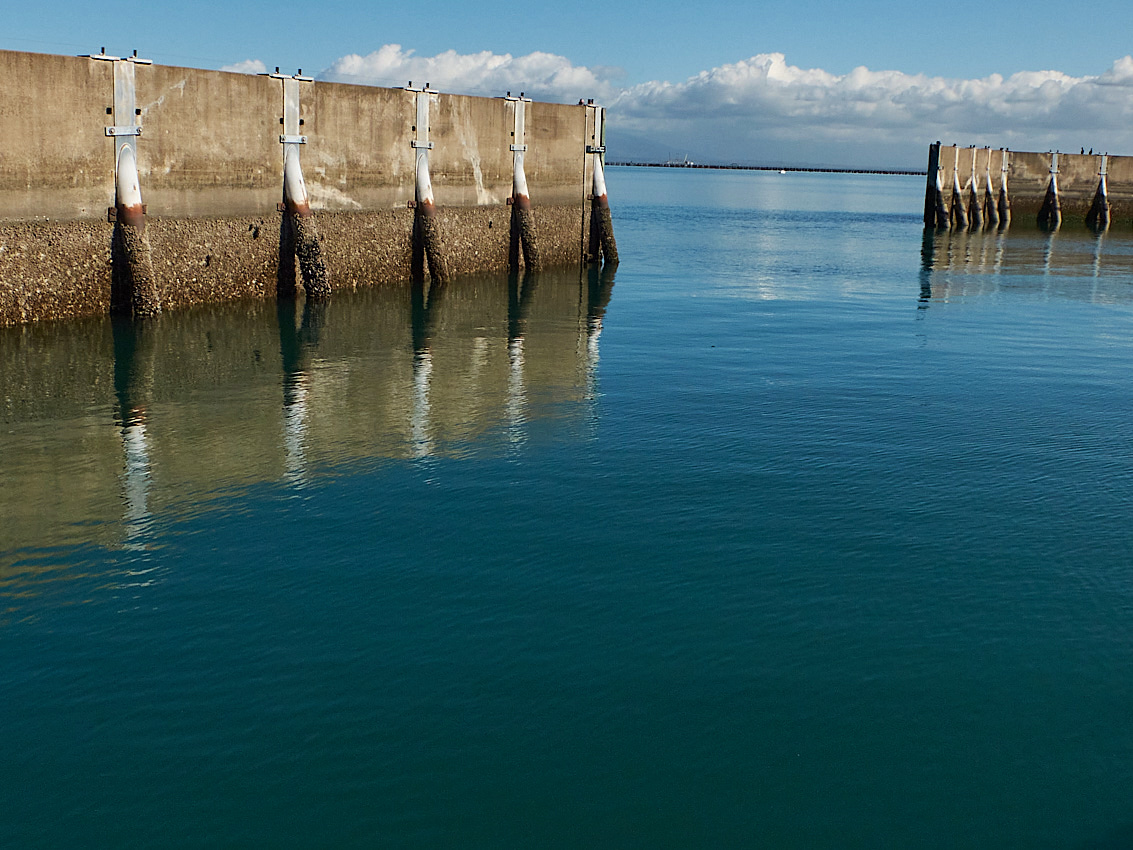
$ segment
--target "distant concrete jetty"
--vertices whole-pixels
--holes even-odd
[[[425,83],[396,89],[318,82],[299,73],[248,75],[154,65],[143,58],[96,53],[78,58],[0,50],[0,325],[113,312],[141,317],[181,306],[251,297],[329,297],[334,291],[410,279],[439,283],[461,274],[618,261],[603,180],[605,110],[589,100],[570,105],[539,103],[509,91],[494,99],[440,93]]]
[[[1053,230],[1070,223],[1102,231],[1115,222],[1133,222],[1133,157],[1082,151],[1076,154],[1052,151],[1043,153],[975,147],[943,146],[938,142],[929,147],[924,216],[924,226],[935,229],[968,230],[1003,228],[1017,221]]]

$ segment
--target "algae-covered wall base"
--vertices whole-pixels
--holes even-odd
[[[146,226],[158,296],[164,309],[247,298],[271,297],[276,295],[283,213],[220,219],[150,218]],[[110,310],[112,273],[111,260],[114,225],[108,223],[0,222],[0,324],[101,314]],[[413,210],[405,208],[389,211],[315,213],[330,292],[411,279]],[[436,214],[447,252],[460,275],[508,270],[511,207],[439,207]],[[581,207],[555,206],[539,208],[541,263],[557,266],[578,263],[583,219]]]

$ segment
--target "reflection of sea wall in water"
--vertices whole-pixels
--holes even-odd
[[[1054,297],[1110,303],[1133,303],[1133,288],[1128,284],[1133,277],[1133,241],[1113,234],[1095,235],[1083,230],[1046,233],[1036,230],[968,232],[925,231],[922,245],[922,296],[933,299],[990,294],[1008,290],[1019,293],[1041,292]]]
[[[332,289],[344,290],[410,278],[418,114],[413,91],[129,63],[138,114],[117,115],[115,61],[0,51],[0,115],[0,320],[0,324],[105,313],[110,300],[112,224],[106,219],[115,199],[115,148],[119,123],[140,124],[136,160],[158,293],[165,309],[240,298],[262,298],[276,293],[285,139],[298,151]],[[429,112],[429,168],[444,245],[456,275],[506,270],[508,264],[515,133],[514,101],[440,93]],[[576,265],[581,261],[593,167],[585,147],[592,142],[597,106],[526,102],[524,162],[544,265]],[[297,91],[293,130],[281,124],[291,111],[284,91]]]
[[[413,457],[415,428],[424,428],[432,452],[461,454],[469,445],[509,426],[516,379],[508,341],[523,335],[523,405],[528,419],[582,415],[588,376],[588,286],[576,270],[543,273],[528,283],[520,314],[504,277],[468,278],[417,303],[409,286],[371,288],[327,302],[315,332],[302,330],[303,309],[256,302],[238,310],[206,306],[145,322],[143,338],[115,338],[110,319],[0,329],[0,386],[6,430],[0,436],[5,485],[0,495],[0,551],[57,541],[68,524],[83,522],[71,542],[110,542],[122,533],[124,468],[123,425],[129,419],[144,422],[150,474],[146,505],[154,515],[218,489],[289,480],[288,405],[299,403],[285,388],[301,380],[302,458],[306,476],[355,459]],[[430,356],[427,420],[420,422],[415,366],[422,351]]]

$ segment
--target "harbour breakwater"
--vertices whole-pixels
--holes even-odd
[[[1063,223],[1083,225],[1101,231],[1113,224],[1133,224],[1133,157],[1083,151],[1076,154],[1051,151],[1043,153],[974,147],[943,146],[938,142],[929,147],[924,216],[925,227],[938,229],[971,230],[1006,227],[1013,222],[1036,224],[1046,229],[1058,229]]]
[[[582,99],[577,105],[541,103],[510,92],[489,98],[439,93],[423,82],[397,89],[319,82],[301,73],[249,75],[155,65],[142,58],[94,54],[80,58],[0,50],[0,325],[113,312],[142,315],[193,304],[292,295],[302,286],[309,297],[386,282],[415,279],[440,282],[457,275],[618,260],[603,177],[604,108]]]

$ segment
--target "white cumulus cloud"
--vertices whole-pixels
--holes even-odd
[[[228,72],[251,74],[267,73],[267,67],[261,60],[255,59],[247,59],[240,62],[223,66],[218,70]]]
[[[352,54],[341,57],[319,75],[322,80],[386,86],[427,83],[443,92],[498,96],[509,90],[541,100],[571,102],[590,97],[609,107],[607,144],[612,158],[654,160],[687,155],[696,161],[877,167],[923,167],[930,141],[1035,150],[1093,148],[1100,151],[1133,152],[1133,57],[1125,56],[1097,75],[1076,77],[1051,69],[971,79],[956,79],[858,67],[843,75],[790,65],[782,53],[766,53],[701,72],[681,82],[654,81],[626,87],[617,84],[624,72],[617,68],[580,66],[559,55],[539,51],[520,56],[484,51],[467,55],[449,51],[425,57],[392,43],[366,55]],[[257,59],[225,68],[255,73],[266,69]]]
[[[519,57],[486,51],[470,54],[460,54],[451,50],[430,57],[419,56],[397,44],[388,44],[367,55],[352,54],[341,57],[318,76],[322,80],[388,86],[402,86],[412,80],[417,86],[428,82],[432,88],[445,92],[498,96],[510,91],[545,100],[569,102],[584,98],[608,98],[615,93],[607,78],[617,74],[617,69],[592,69],[572,64],[566,57],[544,52],[535,52]]]
[[[1124,57],[1099,76],[1072,77],[1052,69],[977,79],[954,79],[857,68],[843,75],[789,65],[782,54],[770,53],[705,71],[679,83],[650,82],[624,89],[611,100],[611,146],[624,137],[628,151],[652,143],[694,158],[752,162],[800,162],[871,166],[920,165],[930,141],[1036,149],[1089,147],[1112,150],[1133,148],[1133,58]]]

